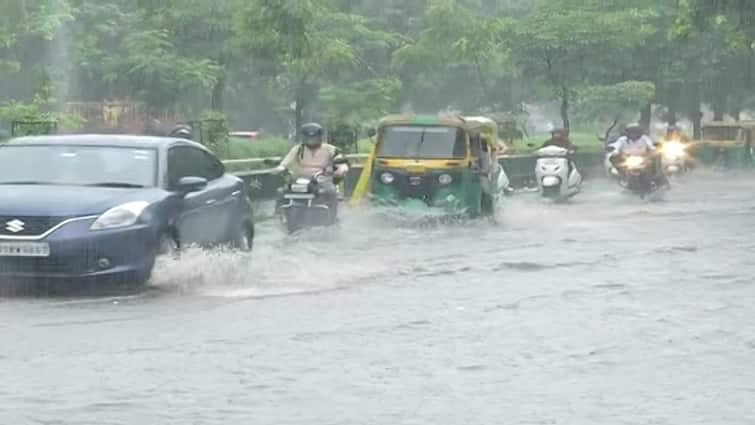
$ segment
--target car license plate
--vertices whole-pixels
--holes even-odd
[[[0,257],[50,257],[50,251],[49,244],[45,243],[21,242],[0,242]]]

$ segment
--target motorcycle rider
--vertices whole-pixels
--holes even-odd
[[[623,171],[621,164],[624,157],[629,155],[648,156],[653,162],[654,180],[657,186],[666,188],[670,187],[668,180],[662,169],[661,158],[653,140],[647,135],[642,127],[638,124],[632,124],[626,127],[626,135],[619,138],[614,145],[614,150],[610,155],[610,160],[617,169]]]
[[[333,217],[337,217],[338,195],[334,179],[342,179],[349,170],[348,163],[342,162],[343,157],[335,146],[323,142],[324,131],[321,125],[314,123],[308,123],[301,126],[302,143],[294,146],[273,172],[277,174],[290,170],[295,167],[295,178],[311,178],[318,174],[318,181],[322,190],[321,194],[333,213]]]
[[[607,147],[611,146],[617,142],[619,138],[627,135],[627,128],[626,124],[618,124],[617,128],[615,133],[609,135],[605,140],[605,146]]]

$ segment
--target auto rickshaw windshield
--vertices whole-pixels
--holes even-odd
[[[383,129],[377,148],[377,157],[392,158],[429,159],[463,158],[467,155],[465,132],[460,128],[437,126],[390,126]]]
[[[736,127],[703,127],[703,137],[709,140],[716,141],[737,140],[739,137],[740,128]]]

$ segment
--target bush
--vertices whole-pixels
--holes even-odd
[[[260,158],[278,157],[286,155],[291,148],[290,143],[286,139],[275,137],[265,138],[255,141],[245,138],[231,137],[228,144],[227,154],[224,155],[224,159],[237,159]]]

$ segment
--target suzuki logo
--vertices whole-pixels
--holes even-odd
[[[26,229],[25,228],[25,223],[20,220],[16,219],[6,223],[5,229],[13,233],[17,233],[21,232]]]

